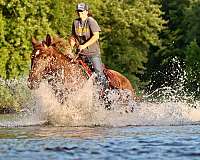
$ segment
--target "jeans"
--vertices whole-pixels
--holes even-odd
[[[97,74],[97,83],[100,83],[100,86],[102,86],[104,91],[106,89],[108,88],[108,82],[106,77],[103,71],[102,60],[101,62],[100,54],[95,54],[87,57],[88,59],[92,64],[96,74]]]

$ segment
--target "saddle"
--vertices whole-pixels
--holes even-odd
[[[118,77],[107,68],[106,68],[104,64],[103,65],[103,71],[109,83],[109,87],[112,88],[119,88],[120,86],[120,80],[119,82]],[[94,72],[93,68],[90,67],[92,66],[90,66],[85,62],[81,59],[78,59],[78,62],[81,67],[83,71],[83,73],[86,77],[88,79],[91,77],[93,72]]]

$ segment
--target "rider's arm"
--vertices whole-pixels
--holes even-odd
[[[72,24],[71,30],[72,29],[70,38],[68,39],[71,47],[73,48],[75,46],[76,42],[75,37],[76,37],[75,28],[74,21]]]
[[[94,32],[92,37],[85,43],[84,44],[79,46],[79,49],[82,50],[86,48],[96,42],[99,38],[99,32]]]

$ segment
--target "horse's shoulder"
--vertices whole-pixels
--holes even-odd
[[[55,55],[60,58],[60,60],[67,62],[71,61],[72,57],[71,59],[70,56],[66,54],[65,56],[62,52],[57,51],[56,53],[55,51]]]

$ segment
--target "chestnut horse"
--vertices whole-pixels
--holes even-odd
[[[39,42],[32,37],[32,42],[33,50],[31,58],[31,69],[28,80],[28,86],[30,89],[34,89],[38,88],[40,83],[42,79],[47,79],[49,83],[53,86],[57,83],[65,88],[65,89],[76,90],[84,85],[83,84],[87,81],[87,77],[83,74],[83,70],[77,60],[72,58],[73,57],[70,45],[69,43],[64,42],[64,40],[60,38],[53,38],[47,35],[45,40]],[[105,69],[105,74],[109,82],[110,88],[115,88],[125,90],[129,90],[134,98],[136,98],[135,92],[129,80],[124,76],[118,72],[110,69]]]

